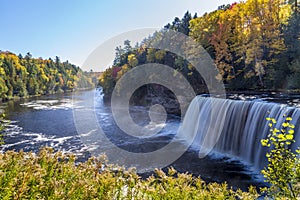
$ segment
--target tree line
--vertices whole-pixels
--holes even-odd
[[[53,60],[51,59],[33,58],[31,54],[28,52],[24,58],[20,53],[17,57],[15,53],[0,51],[0,98],[3,100],[15,97],[26,97],[30,95],[37,95],[50,94],[74,90],[76,88],[81,88],[92,87],[92,82],[87,73],[83,72],[80,68],[72,64],[67,61],[61,62],[59,57],[57,57]]]
[[[228,90],[284,90],[289,89],[300,90],[300,41],[299,8],[295,0],[284,1],[280,0],[249,0],[247,1],[219,6],[217,10],[207,13],[200,17],[186,12],[182,19],[176,17],[173,22],[168,24],[160,31],[145,39],[133,48],[128,40],[124,42],[124,47],[120,46],[116,48],[116,54],[113,66],[105,70],[101,76],[99,82],[102,87],[105,94],[109,96],[112,92],[115,85],[122,75],[136,66],[147,63],[159,63],[167,65],[184,75],[194,88],[197,93],[205,92],[206,87],[204,81],[191,64],[184,59],[167,51],[149,48],[146,48],[146,44],[155,41],[155,39],[160,33],[171,29],[182,33],[196,40],[210,55],[214,61],[219,71],[219,75],[215,78],[223,82]],[[183,47],[190,54],[188,47]]]

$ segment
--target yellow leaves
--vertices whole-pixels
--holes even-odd
[[[135,55],[133,54],[129,54],[128,57],[128,63],[131,67],[135,67],[138,63],[138,61]]]
[[[285,128],[289,126],[289,123],[288,122],[284,122],[283,124],[282,122],[282,126]]]
[[[271,123],[269,123],[268,126],[271,127],[274,125]]]
[[[270,122],[269,125],[269,127],[273,127],[273,124],[276,124],[276,120],[273,118],[268,117],[268,118],[265,119]]]
[[[42,79],[47,82],[49,81],[49,78],[43,73],[41,76]]]
[[[284,24],[288,24],[288,20],[290,17],[292,12],[292,8],[290,4],[285,4],[287,5],[282,5],[279,12],[279,16],[280,22]]]
[[[280,131],[276,128],[270,128],[271,135],[269,133],[266,139],[261,140],[262,146],[267,146],[272,145],[272,149],[266,153],[268,164],[267,168],[261,171],[265,178],[267,182],[271,183],[271,187],[264,190],[272,195],[275,191],[276,196],[278,194],[278,190],[285,191],[284,196],[290,195],[292,197],[289,193],[291,185],[294,184],[294,181],[297,180],[298,172],[299,158],[296,157],[299,156],[290,149],[290,145],[295,142],[294,137],[294,128],[293,130],[294,125],[289,123],[293,119],[290,117],[283,116],[287,118],[281,124]],[[271,118],[267,118],[268,123],[272,124],[273,126],[277,126],[275,121]],[[295,151],[299,154],[300,151]],[[280,194],[278,197],[282,195]]]
[[[193,70],[194,68],[195,67],[191,64],[188,64],[188,68],[189,70]]]
[[[105,79],[105,77],[101,74],[100,78],[99,79],[100,83],[104,83]]]
[[[75,75],[72,76],[72,77],[74,81],[79,81],[79,77]]]
[[[294,129],[296,127],[292,124],[289,124],[289,128]]]
[[[121,67],[120,71],[117,72],[117,74],[116,78],[119,79],[128,71],[129,71],[129,66],[126,64],[125,64]]]
[[[269,140],[270,139],[262,139],[261,142],[262,146],[269,147],[270,147]]]
[[[252,69],[244,72],[244,78],[250,78],[256,75],[259,76],[265,73],[265,69],[268,65],[268,60],[266,60],[260,55],[269,54],[264,49],[259,47],[265,46],[271,51],[270,57],[274,54],[278,54],[284,46],[284,42],[282,38],[280,30],[281,25],[278,15],[279,10],[289,16],[291,12],[283,7],[280,7],[279,1],[263,0],[249,0],[244,2],[241,2],[229,9],[212,12],[201,17],[190,21],[190,36],[194,38],[199,43],[207,45],[212,45],[216,51],[216,57],[231,54],[237,53],[241,55],[245,55],[246,64],[254,63],[254,67],[257,59],[262,61],[256,66],[259,66],[256,74],[252,72]],[[245,46],[245,48],[240,48],[234,52],[229,51],[224,53],[224,49],[229,49],[220,44],[227,44],[234,47],[239,46]],[[224,74],[219,74],[218,79],[220,80],[231,75],[228,71],[224,70]],[[222,62],[224,59],[227,63],[231,63],[232,60],[221,57]],[[266,40],[261,37],[263,35],[268,39]],[[254,55],[253,52],[261,52]]]
[[[279,132],[281,132],[276,128],[275,127],[272,131],[274,135],[275,134]]]
[[[71,70],[67,69],[66,70],[66,74],[69,76],[71,76],[72,72]]]
[[[24,73],[25,75],[27,72],[26,67],[22,65],[21,65],[19,61],[20,61],[18,57],[14,54],[8,54],[7,57],[11,62],[17,71],[20,71]]]
[[[74,85],[72,81],[68,80],[67,83],[67,87],[71,89],[75,86]]]
[[[44,60],[41,58],[36,59],[31,57],[30,53],[24,58],[21,57],[9,52],[0,52],[0,75],[1,79],[5,78],[6,82],[5,84],[0,83],[0,92],[1,97],[5,97],[17,96],[24,97],[28,95],[35,95],[47,93],[54,93],[58,91],[62,92],[63,87],[68,80],[72,81],[72,83],[75,87],[74,81],[78,80],[78,77],[76,77],[76,73],[82,71],[77,67],[67,62],[55,62],[50,59],[48,60]],[[81,79],[87,79],[87,81],[82,81],[82,85],[91,83],[86,74],[82,74]],[[7,89],[7,84],[13,86]],[[12,82],[16,81],[16,83]]]
[[[277,136],[280,140],[284,140],[285,138],[284,134],[278,134],[278,136]]]
[[[5,71],[1,66],[0,69],[0,75],[5,75]]]
[[[50,70],[49,68],[50,74],[54,75],[58,73],[58,71],[59,70],[55,69],[50,68]]]
[[[163,60],[166,54],[166,51],[162,50],[158,50],[160,51],[155,52],[155,58],[156,60],[161,61]]]
[[[281,124],[281,128],[280,130],[275,127],[277,122],[274,118],[268,117],[265,119],[268,121],[268,125],[270,128],[270,132],[272,133],[268,135],[266,139],[261,140],[262,147],[263,146],[270,147],[271,143],[272,144],[276,147],[275,148],[283,147],[286,145],[290,145],[294,140],[294,136],[293,134],[295,133],[294,129],[295,125],[288,123],[293,120],[292,119],[291,117],[287,117],[283,123]]]
[[[286,134],[286,139],[289,140],[293,140],[293,137],[295,137],[291,134],[287,135]]]

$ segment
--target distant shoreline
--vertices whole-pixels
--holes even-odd
[[[0,98],[0,102],[1,102],[16,101],[24,99],[28,99],[30,98],[46,96],[50,95],[61,94],[71,93],[77,91],[85,91],[95,89],[98,87],[91,87],[89,88],[77,88],[73,90],[66,90],[62,92],[60,91],[55,92],[51,93],[44,94],[32,95],[28,95],[23,97],[15,96],[14,96],[10,98]]]

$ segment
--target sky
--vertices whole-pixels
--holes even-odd
[[[214,11],[220,5],[236,2],[236,0],[211,0],[207,1],[201,0],[131,0],[124,1],[120,0],[32,0],[25,1],[14,0],[0,0],[0,50],[25,55],[29,51],[34,57],[51,58],[58,56],[63,61],[68,61],[88,71],[92,69],[95,71],[101,71],[112,63],[107,61],[101,67],[91,66],[87,65],[85,61],[95,49],[109,41],[114,41],[126,39],[126,32],[147,28],[150,30],[159,29],[168,23],[171,23],[175,17],[182,18],[185,12],[197,13],[199,17],[206,12]],[[103,55],[108,61],[113,58]],[[144,37],[150,34],[146,31]],[[112,44],[118,46],[117,42]]]

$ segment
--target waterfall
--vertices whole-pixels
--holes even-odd
[[[293,117],[291,123],[295,125],[295,137],[296,143],[292,145],[292,150],[298,147],[300,143],[300,132],[298,123],[300,118],[300,109],[279,104],[254,101],[241,101],[225,99],[207,98],[197,96],[191,103],[184,118],[180,131],[184,131],[184,139],[195,148],[199,151],[199,158],[206,156],[209,152],[214,151],[239,157],[243,160],[251,164],[257,169],[262,169],[266,164],[267,160],[265,156],[268,148],[262,146],[260,140],[266,138],[269,133],[268,123],[266,119],[268,117],[276,118],[277,124],[278,129],[287,116]]]

